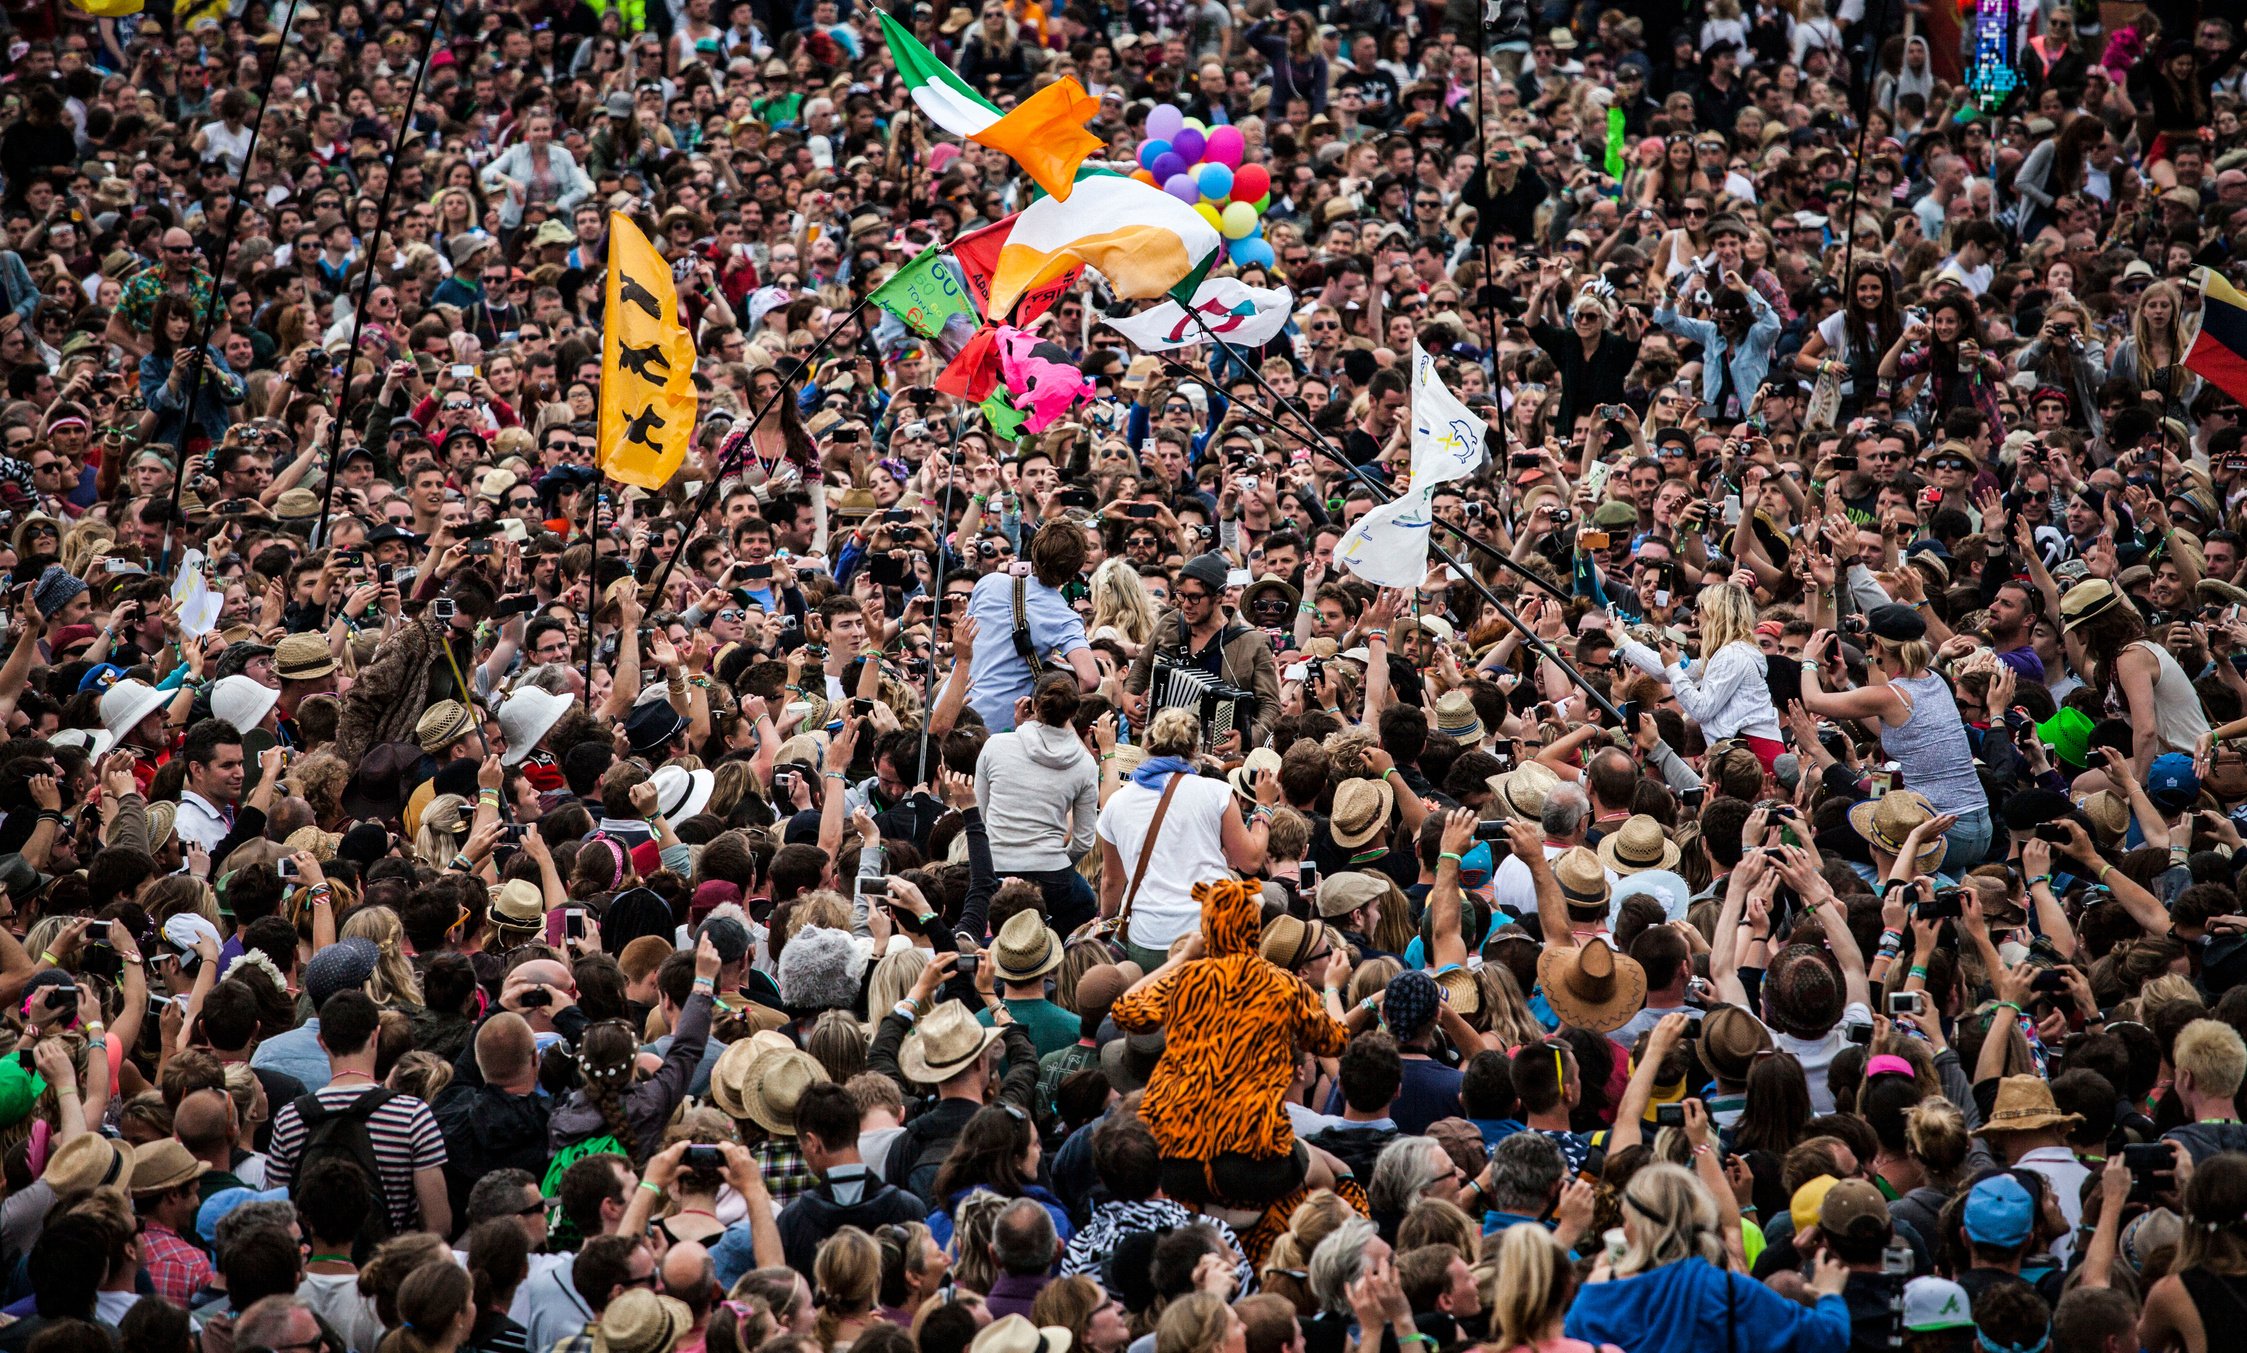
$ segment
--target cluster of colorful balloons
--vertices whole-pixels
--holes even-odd
[[[1228,256],[1234,264],[1272,266],[1275,253],[1263,236],[1262,216],[1270,203],[1271,177],[1264,165],[1242,162],[1246,147],[1242,132],[1232,125],[1208,126],[1168,102],[1155,106],[1146,117],[1146,138],[1138,151],[1139,168],[1133,176],[1166,192],[1195,209],[1228,241]]]

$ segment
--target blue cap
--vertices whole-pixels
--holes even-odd
[[[238,1186],[218,1191],[200,1205],[195,1218],[195,1230],[207,1246],[214,1244],[216,1227],[224,1217],[240,1206],[251,1202],[287,1201],[290,1195],[286,1188],[258,1190]]]
[[[2149,768],[2146,783],[2147,796],[2165,812],[2179,812],[2191,807],[2197,800],[2200,789],[2200,780],[2195,770],[2192,756],[2184,753],[2168,753],[2155,757]]]
[[[1489,883],[1494,872],[1491,848],[1487,842],[1477,841],[1461,858],[1458,874],[1460,886],[1469,889],[1478,889]]]
[[[1968,1196],[1963,1213],[1963,1225],[1969,1240],[1977,1243],[2010,1248],[2025,1244],[2032,1233],[2036,1204],[2025,1187],[2010,1175],[2002,1174],[1985,1179],[1973,1187]]]
[[[102,663],[90,668],[82,678],[78,689],[81,693],[91,690],[105,691],[118,680],[127,675],[127,669],[112,663]]]

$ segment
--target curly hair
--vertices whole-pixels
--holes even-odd
[[[302,798],[311,806],[316,821],[325,829],[345,819],[342,797],[352,778],[353,768],[342,756],[330,751],[315,751],[295,760],[284,777],[284,784],[294,796]]]
[[[396,912],[388,906],[361,906],[345,919],[340,932],[342,938],[362,938],[376,944],[379,950],[375,971],[366,984],[367,993],[378,1005],[394,1007],[402,1005],[419,1006],[423,1003],[419,980],[403,950],[405,937],[403,925]]]

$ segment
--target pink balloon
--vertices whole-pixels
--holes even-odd
[[[1206,161],[1223,164],[1229,167],[1240,166],[1245,147],[1244,137],[1238,128],[1228,125],[1221,125],[1210,129],[1206,136],[1203,156]]]

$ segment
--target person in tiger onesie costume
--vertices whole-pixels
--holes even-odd
[[[1292,1079],[1297,1048],[1328,1057],[1339,1055],[1349,1037],[1346,1028],[1324,1011],[1317,992],[1260,956],[1261,894],[1258,884],[1227,879],[1194,885],[1193,895],[1203,911],[1199,946],[1189,941],[1117,1001],[1110,1014],[1119,1027],[1132,1033],[1162,1029],[1166,1047],[1148,1082],[1140,1109],[1162,1155],[1162,1182],[1166,1195],[1182,1202],[1260,1211],[1300,1191],[1309,1173],[1310,1151],[1295,1140],[1281,1101]]]

